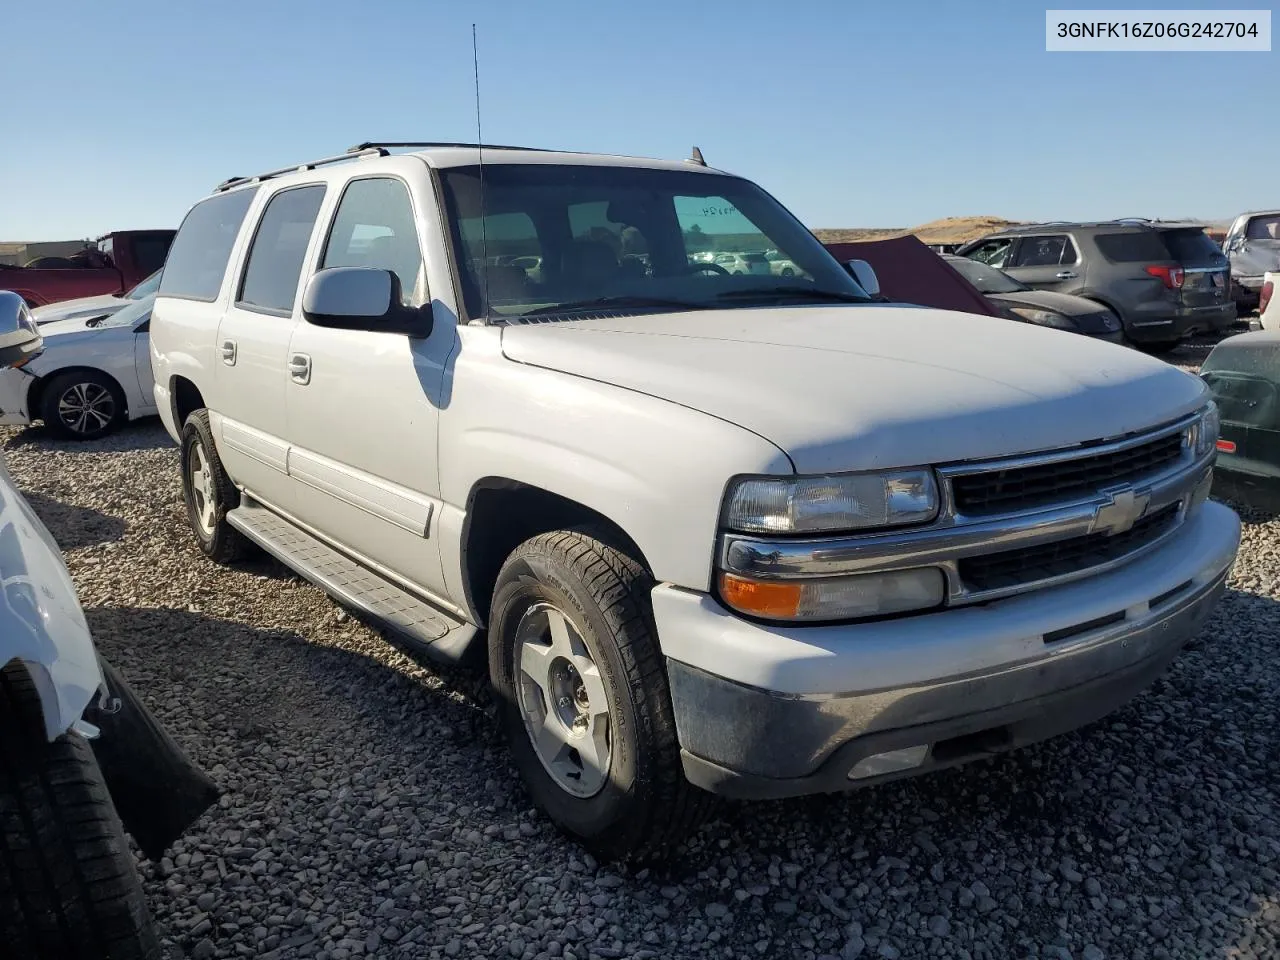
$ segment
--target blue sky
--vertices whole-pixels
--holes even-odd
[[[1016,219],[1121,216],[1228,217],[1244,209],[1280,205],[1280,53],[1052,54],[1044,52],[1044,8],[1101,7],[1089,3],[734,0],[730,3],[540,0],[536,3],[441,3],[430,0],[263,0],[246,6],[147,0],[45,3],[9,1],[3,17],[7,42],[0,66],[6,129],[0,154],[0,240],[68,239],[119,229],[176,225],[187,208],[220,180],[336,152],[362,139],[475,139],[470,25],[479,24],[484,137],[486,141],[681,158],[697,143],[710,163],[759,181],[812,227],[905,226],[944,216],[993,214]],[[1158,7],[1233,8],[1248,4],[1161,0]]]

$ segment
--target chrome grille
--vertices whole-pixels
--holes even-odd
[[[1134,481],[1177,464],[1183,452],[1182,432],[1176,432],[1142,443],[1091,455],[1085,452],[1073,459],[1061,459],[969,474],[953,475],[950,480],[956,510],[964,515],[979,516],[1037,508],[1094,494],[1111,486]]]
[[[1093,534],[1035,546],[964,558],[958,561],[959,575],[966,588],[976,593],[1010,588],[1062,576],[1091,568],[1120,559],[1147,546],[1171,530],[1177,523],[1181,506],[1175,502],[1141,518],[1128,530],[1115,535]]]

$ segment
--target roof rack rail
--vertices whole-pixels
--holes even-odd
[[[376,149],[384,157],[391,149],[414,148],[459,148],[501,150],[513,150],[543,152],[558,152],[549,149],[495,144],[483,144],[460,142],[442,142],[408,141],[388,142],[368,141],[354,145],[348,149],[348,153],[353,154]]]
[[[383,156],[386,152],[370,148],[352,148],[343,154],[321,158],[316,160],[275,169],[247,177],[232,177],[220,183],[214,188],[214,192],[222,192],[232,187],[265,180],[285,174],[310,170],[323,165],[349,161],[360,156]]]

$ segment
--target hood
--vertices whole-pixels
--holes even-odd
[[[134,302],[124,297],[109,295],[99,295],[60,302],[35,309],[31,313],[39,326],[71,318],[99,316],[113,313]]]
[[[991,293],[986,295],[1006,306],[1025,306],[1052,311],[1071,317],[1095,315],[1106,311],[1098,303],[1076,296],[1048,291],[1029,290],[1006,293]]]
[[[104,328],[88,326],[89,321],[103,315],[103,310],[98,310],[70,318],[61,318],[40,324],[40,333],[47,340],[54,338],[64,338],[70,335],[85,333],[95,333]]]
[[[1029,324],[948,311],[855,305],[695,312],[511,326],[502,330],[503,353],[511,360],[608,383],[665,399],[741,426],[780,446],[803,474],[991,458],[1067,446],[1147,429],[1195,410],[1208,399],[1207,387],[1196,377],[1138,351]]]
[[[1238,276],[1256,276],[1266,272],[1280,270],[1280,240],[1261,240],[1252,239],[1242,242],[1244,243],[1230,254],[1231,271]]]

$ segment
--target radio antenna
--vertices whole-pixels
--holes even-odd
[[[472,28],[474,77],[476,109],[477,144],[479,172],[480,217],[482,248],[482,263],[481,267],[483,299],[483,311],[487,322],[489,312],[489,286],[486,215],[483,161],[483,142],[481,122],[481,108],[478,57],[477,30],[474,22]]]

